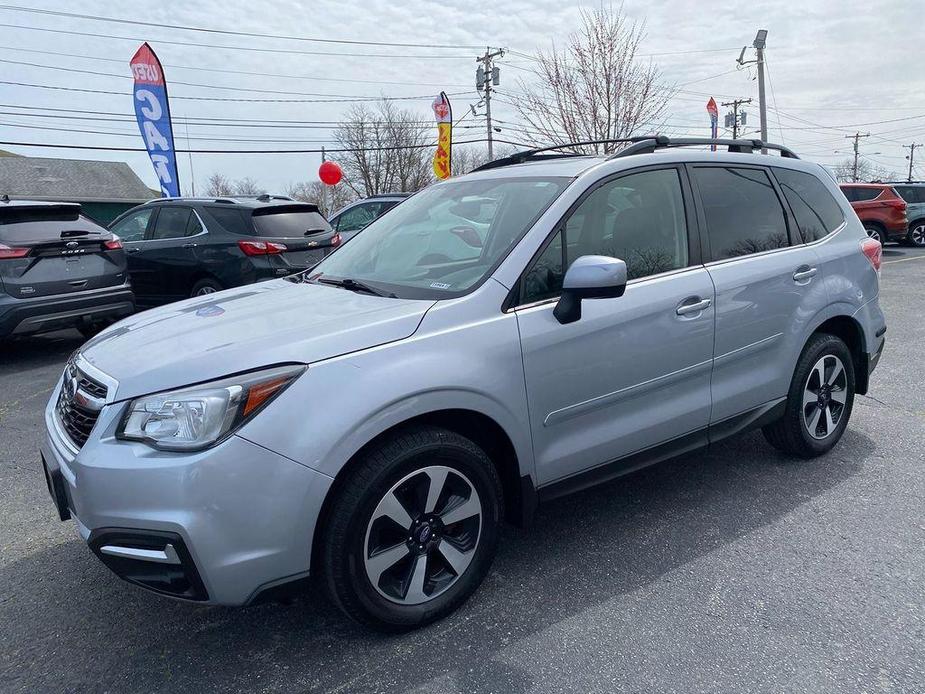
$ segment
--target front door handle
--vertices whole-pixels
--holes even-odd
[[[794,281],[799,282],[812,279],[817,273],[817,268],[810,267],[805,269],[800,269],[794,272],[792,276]]]
[[[186,243],[181,246],[184,248],[195,248],[199,244],[192,242],[188,243]]]
[[[699,297],[694,297],[693,303],[682,302],[676,309],[676,314],[682,316],[700,312],[710,307],[712,302],[709,298],[705,299],[699,299]],[[692,300],[684,300],[688,302]]]

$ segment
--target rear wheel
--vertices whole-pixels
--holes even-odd
[[[869,238],[873,239],[883,244],[886,240],[885,234],[877,227],[873,225],[864,224],[864,228]]]
[[[368,453],[351,472],[336,495],[324,526],[321,553],[321,572],[332,599],[349,616],[364,624],[387,631],[407,630],[436,620],[455,610],[481,583],[494,557],[502,514],[500,481],[491,461],[475,443],[453,432],[430,426],[405,430]]]
[[[206,278],[195,283],[191,291],[190,297],[205,296],[222,290],[223,288],[215,279]]]
[[[918,247],[925,247],[925,220],[920,220],[912,224],[907,235],[907,241],[912,245]]]
[[[785,414],[781,419],[762,429],[766,439],[780,451],[805,458],[812,458],[828,452],[840,439],[847,425],[853,406],[855,383],[854,367],[850,352],[844,342],[834,335],[820,333],[813,336],[805,347],[795,370],[787,399]]]

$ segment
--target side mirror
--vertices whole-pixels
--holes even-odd
[[[568,269],[564,277],[562,293],[554,311],[555,318],[562,324],[574,322],[581,318],[581,300],[586,299],[621,297],[624,293],[627,281],[627,267],[623,260],[605,256],[588,255],[577,258]]]

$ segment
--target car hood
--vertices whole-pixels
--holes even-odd
[[[414,333],[433,301],[385,298],[324,285],[294,282],[282,279],[250,285],[178,302],[131,316],[100,333],[80,349],[80,355],[98,369],[118,381],[116,400],[196,383],[280,363],[309,363],[406,338]]]

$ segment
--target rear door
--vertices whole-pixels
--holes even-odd
[[[72,204],[50,205],[25,205],[9,204],[0,208],[0,288],[9,295],[19,298],[31,298],[66,294],[124,284],[126,275],[125,258],[123,250],[107,248],[106,244],[113,236],[104,228],[81,215],[79,205]]]
[[[715,287],[715,337],[711,425],[734,424],[735,416],[759,412],[787,394],[807,325],[828,302],[816,251],[804,244],[783,202],[782,193],[766,168],[757,166],[707,164],[688,167],[699,203],[698,211],[705,244],[706,266]]]

